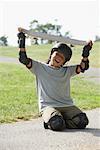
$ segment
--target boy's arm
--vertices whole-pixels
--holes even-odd
[[[92,50],[92,45],[93,45],[92,41],[90,41],[87,43],[88,44],[83,47],[82,58],[80,65],[77,65],[76,72],[78,75],[80,72],[84,73],[86,69],[87,70],[89,67],[89,59],[88,59],[91,48]]]
[[[19,33],[17,34],[18,38],[19,50],[19,61],[25,65],[26,65],[26,67],[30,69],[32,66],[32,59],[28,58],[26,53],[25,44],[25,39],[26,37],[24,33],[23,33],[21,28],[18,28]]]

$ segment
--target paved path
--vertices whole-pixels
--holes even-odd
[[[9,57],[4,56],[0,56],[0,62],[11,63],[15,63],[19,64],[19,63],[18,59]]]
[[[83,76],[85,76],[87,80],[89,80],[97,84],[100,84],[100,68],[89,68],[89,70],[88,70],[84,73]],[[82,74],[81,74],[82,75]]]
[[[100,150],[100,117],[99,119],[100,114],[100,110],[98,107],[97,109],[86,111],[88,117],[90,121],[89,125],[88,126],[85,130],[74,130],[76,129],[70,130],[66,130],[62,132],[56,132],[49,130],[45,130],[43,127],[41,118],[31,120],[31,121],[13,123],[11,124],[4,124],[0,125],[0,150]]]

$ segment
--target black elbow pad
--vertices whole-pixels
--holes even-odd
[[[20,51],[19,54],[19,61],[25,65],[28,65],[30,61],[27,57],[27,55],[25,51]]]

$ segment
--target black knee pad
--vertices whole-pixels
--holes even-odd
[[[78,129],[83,129],[87,126],[85,125],[88,125],[89,121],[85,113],[81,113],[77,115],[72,118],[73,123],[74,122]]]
[[[85,125],[88,125],[89,122],[87,117],[85,113],[82,113],[78,114],[74,116],[71,118],[66,119],[66,127],[70,129],[83,129],[87,126]]]
[[[65,126],[65,122],[62,116],[54,115],[56,116],[54,116],[49,120],[48,124],[51,130],[58,131],[59,131],[63,130]]]

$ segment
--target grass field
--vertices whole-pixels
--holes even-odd
[[[19,119],[23,119],[26,120],[34,116],[35,117],[38,113],[37,104],[37,100],[35,87],[35,83],[34,77],[27,69],[22,66],[13,64],[5,64],[1,63],[0,66],[0,122],[6,122],[15,121]]]
[[[21,119],[25,120],[29,120],[30,119],[38,116],[38,102],[36,92],[35,76],[32,75],[28,69],[22,65],[12,64],[0,63],[0,123],[17,121]],[[82,109],[90,109],[98,107],[100,107],[100,100],[99,102],[100,96],[100,87],[89,80],[86,80],[85,76],[78,76],[71,79],[71,95],[75,102],[77,106],[78,106]],[[51,45],[41,45],[43,46],[38,46],[28,47],[28,55],[36,59],[46,61],[48,57],[49,51],[46,49],[50,49]],[[17,57],[19,52],[15,49],[17,48],[9,47],[3,47],[1,48],[0,49],[0,56],[4,56]],[[91,54],[91,60],[96,62],[90,63],[95,67],[99,67],[99,50],[100,43],[96,43],[98,44],[93,47],[95,47],[94,51]],[[77,51],[75,50],[76,48],[73,49],[74,53],[71,64],[72,63],[77,63],[77,58],[79,62],[80,58],[79,58],[81,54],[80,47],[77,47]],[[97,58],[98,61],[96,61],[96,58]],[[79,52],[80,54],[77,53]]]

